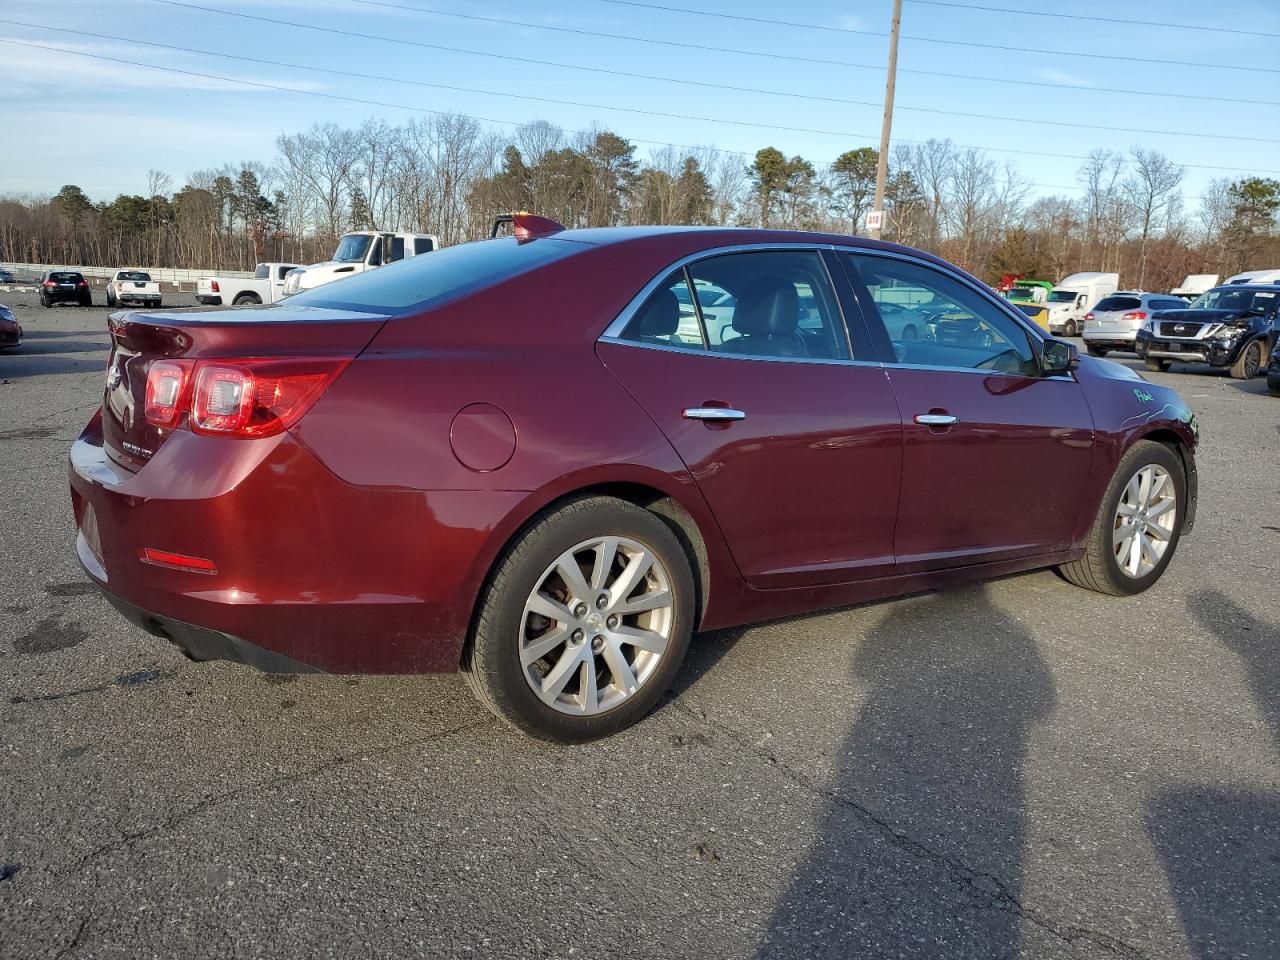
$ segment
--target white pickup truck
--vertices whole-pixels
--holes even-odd
[[[358,273],[410,257],[431,252],[440,248],[439,236],[433,235],[397,232],[359,231],[342,235],[332,260],[296,269],[287,276],[284,291],[286,297]]]
[[[253,278],[209,276],[197,278],[196,300],[202,305],[220,305],[227,304],[238,305],[272,303],[282,298],[286,275],[292,270],[297,268],[297,264],[278,262],[266,262],[257,264]]]
[[[107,283],[106,290],[106,306],[111,308],[132,302],[149,307],[162,307],[162,296],[159,283],[152,280],[148,272],[132,269],[123,269],[115,272]]]

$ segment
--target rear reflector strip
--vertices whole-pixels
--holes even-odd
[[[215,564],[209,560],[146,547],[140,551],[140,558],[143,562],[164,567],[192,572],[212,575],[218,573]]]

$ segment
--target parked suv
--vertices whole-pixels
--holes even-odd
[[[43,307],[48,308],[57,303],[66,302],[73,302],[83,306],[92,306],[91,294],[88,282],[81,273],[70,271],[50,271],[42,275],[40,282],[40,302]]]
[[[1131,351],[1135,349],[1135,341],[1138,331],[1154,311],[1185,308],[1186,302],[1169,294],[1121,291],[1103,298],[1084,318],[1085,322],[1082,336],[1089,353],[1094,356],[1104,356],[1111,350]]]
[[[1270,344],[1274,343],[1273,333],[1280,324],[1280,284],[1219,286],[1201,295],[1187,309],[1159,311],[1138,332],[1135,348],[1150,370],[1166,370],[1172,361],[1207,363],[1217,368],[1229,368],[1231,377],[1250,380],[1266,368]]]

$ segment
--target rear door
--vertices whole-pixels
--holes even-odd
[[[653,281],[598,344],[600,358],[658,424],[684,461],[714,513],[744,579],[759,588],[842,582],[888,573],[893,565],[893,533],[899,494],[901,427],[898,408],[860,319],[847,331],[825,257],[817,249],[793,248],[710,254]]]
[[[901,573],[1033,555],[1059,549],[1070,540],[1093,457],[1093,421],[1081,388],[1073,376],[1041,376],[1037,354],[1038,338],[993,297],[958,275],[914,259],[861,252],[840,254],[886,362],[886,371],[902,412],[904,435],[901,502],[894,547]],[[919,340],[892,339],[878,322],[880,303],[905,304],[922,319],[923,332]]]

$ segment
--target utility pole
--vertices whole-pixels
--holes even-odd
[[[878,161],[875,195],[869,234],[875,239],[881,239],[884,212],[884,198],[886,186],[888,158],[890,143],[896,75],[897,54],[902,5],[902,0],[894,0],[894,5],[890,39],[887,76],[881,139]]]

